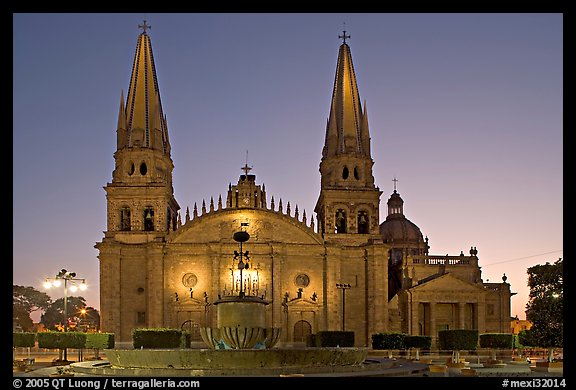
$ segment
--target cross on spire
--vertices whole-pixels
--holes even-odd
[[[248,151],[246,151],[246,161],[245,166],[241,168],[241,169],[245,171],[246,176],[248,176],[248,172],[253,168],[249,166],[248,165]]]
[[[143,29],[143,33],[146,34],[146,30],[149,29],[151,29],[151,26],[147,24],[147,21],[145,20],[144,19],[143,24],[139,24],[138,27],[142,29]]]
[[[396,185],[398,180],[397,180],[395,176],[393,180],[392,180],[394,183],[394,190],[396,193]]]
[[[339,38],[342,39],[343,39],[343,42],[345,45],[347,37],[348,38],[351,38],[351,36],[346,34],[346,30],[343,30],[343,35],[339,35]]]

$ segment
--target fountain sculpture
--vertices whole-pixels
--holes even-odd
[[[105,352],[108,362],[74,364],[74,371],[97,375],[162,376],[271,376],[296,375],[330,375],[334,373],[357,375],[380,375],[382,370],[392,366],[392,362],[366,365],[368,349],[352,347],[302,347],[280,348],[276,345],[282,333],[280,328],[266,326],[266,306],[272,302],[266,300],[266,294],[258,296],[258,287],[244,282],[242,273],[251,267],[250,253],[244,250],[243,244],[251,238],[244,228],[248,224],[242,224],[240,231],[234,233],[233,238],[240,246],[240,251],[234,251],[232,274],[234,288],[225,291],[213,304],[217,309],[217,327],[201,327],[200,332],[203,341],[210,348],[140,349],[107,349]],[[234,279],[234,269],[239,271],[241,283],[237,286]]]

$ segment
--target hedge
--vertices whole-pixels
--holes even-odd
[[[13,347],[35,347],[36,333],[24,332],[13,332]]]
[[[479,341],[480,347],[484,348],[501,349],[513,349],[514,345],[515,336],[510,333],[486,333],[479,336]]]
[[[408,348],[417,348],[425,350],[429,350],[431,348],[432,342],[432,338],[433,337],[429,336],[406,335],[404,341],[407,349]]]
[[[144,328],[132,329],[133,344],[135,349],[148,348],[181,348],[182,344],[182,331],[177,329],[163,328],[152,328],[146,329]]]
[[[86,333],[86,340],[84,348],[89,349],[113,349],[115,345],[114,333]]]
[[[405,340],[407,335],[403,333],[387,332],[380,332],[382,333],[372,334],[372,349],[396,349],[394,350],[406,349],[406,344]]]
[[[316,347],[354,347],[354,335],[355,335],[353,331],[321,331],[316,333],[314,337]]]
[[[63,349],[70,348],[81,349],[85,347],[87,333],[77,332],[58,332],[51,331],[47,332],[43,332],[37,333],[38,346],[39,348],[56,349],[54,348]]]
[[[452,330],[440,330],[438,333],[438,338],[439,348],[443,350],[475,350],[478,345],[479,334],[478,330],[456,329]]]

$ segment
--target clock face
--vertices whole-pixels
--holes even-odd
[[[249,198],[244,198],[242,202],[243,202],[244,205],[248,205],[250,201]]]

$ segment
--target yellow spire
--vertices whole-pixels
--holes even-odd
[[[128,147],[144,147],[159,150],[169,154],[170,148],[168,142],[166,123],[162,108],[150,38],[145,30],[150,28],[145,22],[139,26],[144,31],[139,35],[135,54],[125,110],[128,136]]]
[[[344,40],[339,50],[329,121],[327,126],[325,150],[324,158],[340,154],[355,154],[370,157],[370,148],[367,141],[369,138],[367,126],[367,118],[364,118],[354,70],[350,48],[346,42],[350,36],[345,34],[338,36]]]

